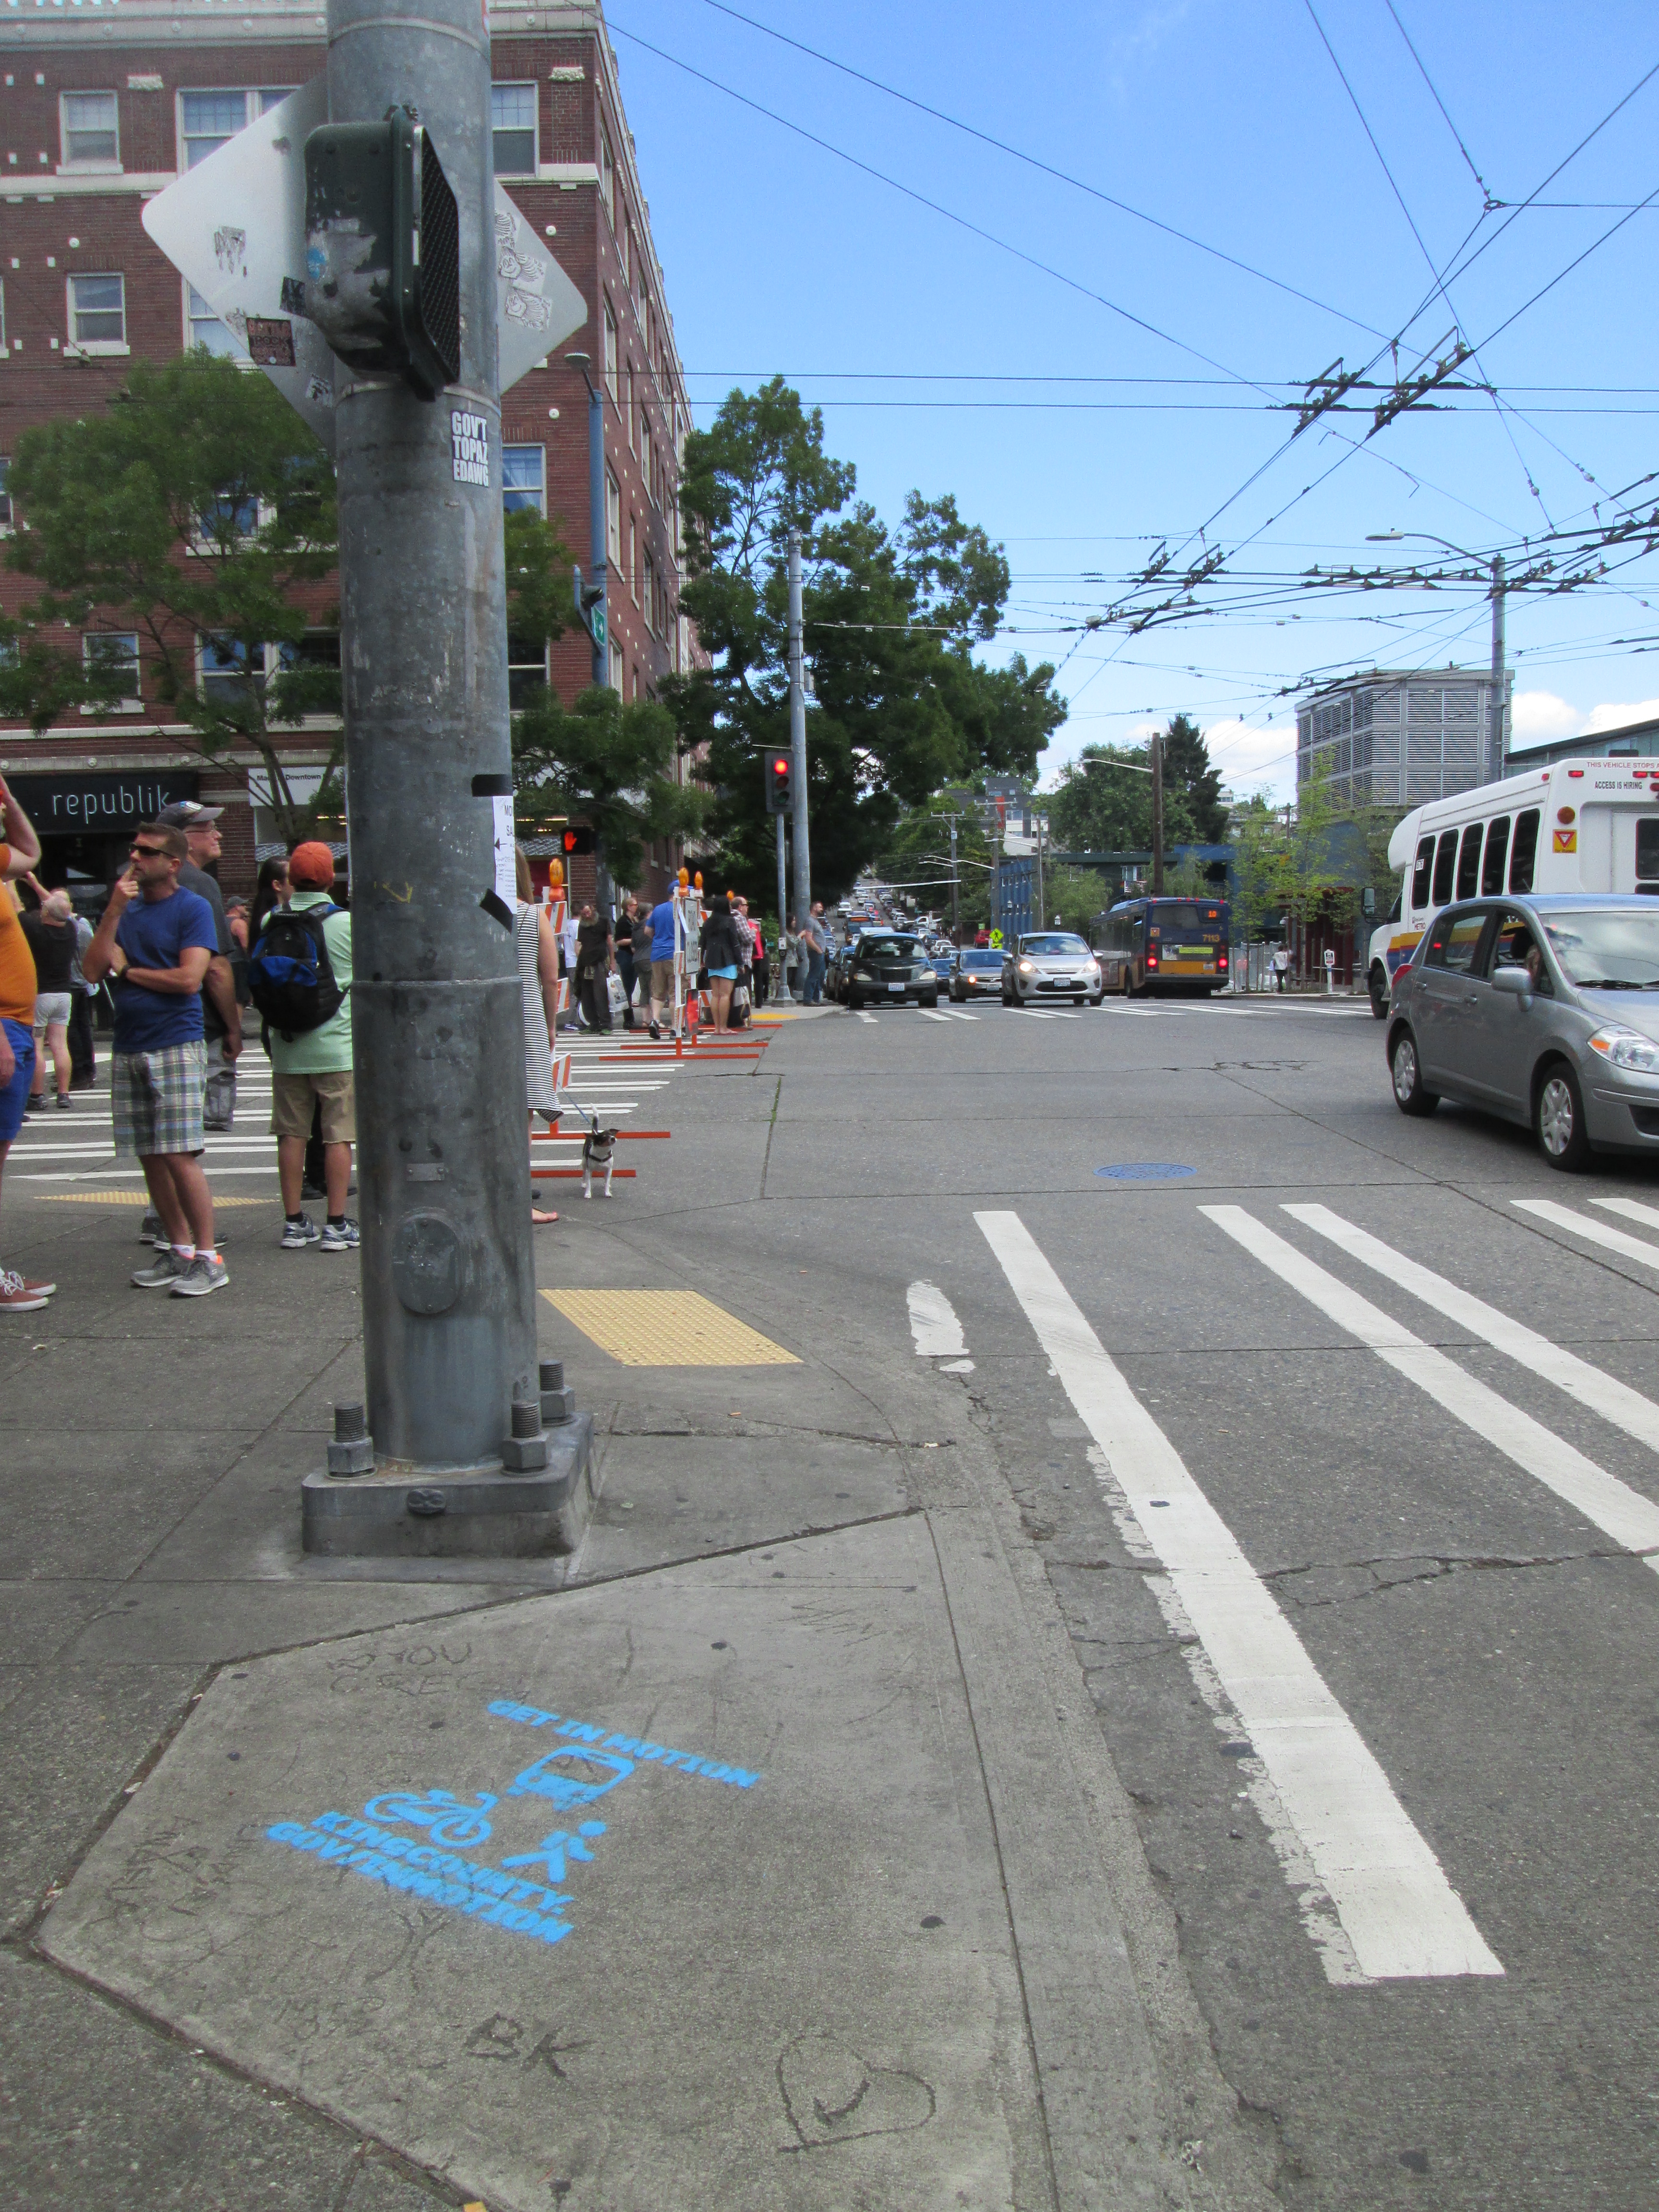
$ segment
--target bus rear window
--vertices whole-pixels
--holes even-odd
[[[1422,911],[1430,902],[1430,888],[1435,844],[1433,837],[1428,836],[1421,839],[1417,851],[1412,885],[1411,903],[1413,910]]]
[[[1540,812],[1537,808],[1522,812],[1516,819],[1510,857],[1509,889],[1515,893],[1526,893],[1533,889]]]
[[[1504,889],[1504,869],[1510,829],[1510,817],[1503,817],[1493,820],[1487,830],[1480,890],[1483,896],[1500,896]]]
[[[1459,837],[1455,830],[1449,830],[1440,835],[1436,854],[1433,881],[1433,899],[1437,906],[1443,905],[1451,900],[1455,864]]]

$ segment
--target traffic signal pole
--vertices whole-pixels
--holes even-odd
[[[811,916],[811,902],[803,652],[803,586],[800,533],[792,529],[788,538],[788,686],[791,748],[793,763],[794,805],[793,826],[795,909],[804,928]]]
[[[514,957],[511,888],[495,878],[493,799],[511,798],[488,28],[477,0],[424,0],[417,15],[376,0],[328,0],[328,93],[332,122],[377,122],[397,103],[416,110],[453,189],[459,211],[460,374],[434,402],[422,401],[400,379],[339,370],[336,399],[342,647],[354,934],[353,1024],[362,1201],[362,1265],[368,1424],[380,1472],[500,1468],[507,1438],[532,1444],[507,1460],[532,1466],[540,1431],[521,994]]]

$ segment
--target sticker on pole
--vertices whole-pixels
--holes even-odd
[[[453,477],[453,482],[489,488],[491,479],[488,418],[463,410],[452,410],[450,416]]]

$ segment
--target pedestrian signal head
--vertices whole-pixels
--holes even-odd
[[[582,825],[568,827],[562,832],[561,842],[563,853],[568,856],[592,854],[595,849],[595,833],[591,827]]]

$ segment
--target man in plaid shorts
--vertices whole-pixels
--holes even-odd
[[[137,1155],[166,1237],[155,1244],[154,1262],[131,1277],[134,1285],[198,1297],[225,1285],[228,1277],[215,1246],[212,1200],[201,1163],[206,1055],[200,992],[219,940],[209,902],[178,882],[189,848],[180,830],[156,823],[140,829],[82,964],[82,975],[94,982],[112,973],[118,978],[111,1087],[117,1156]]]

